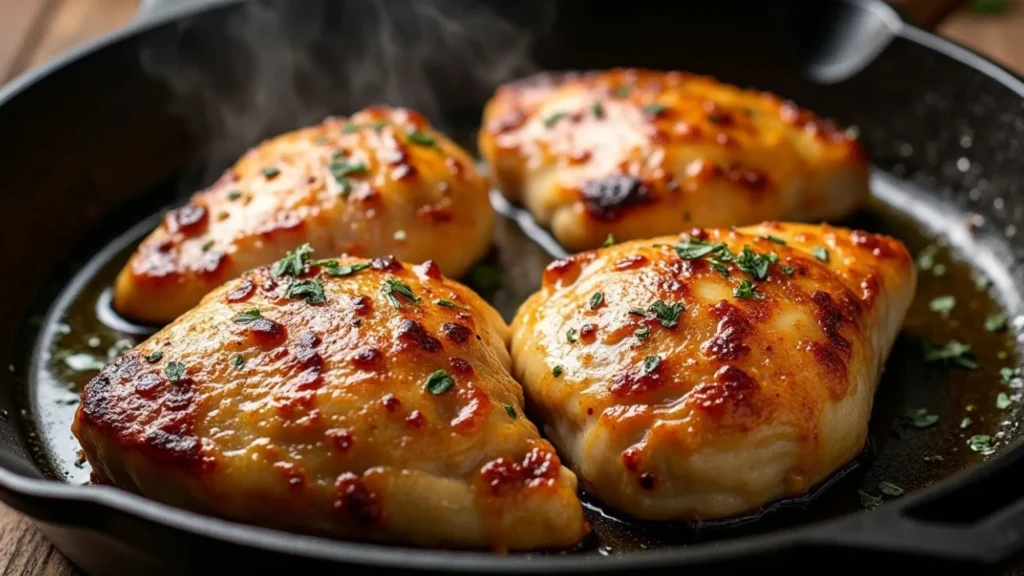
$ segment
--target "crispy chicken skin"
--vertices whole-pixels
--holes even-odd
[[[621,241],[677,233],[690,228],[750,225],[767,220],[811,221],[836,220],[853,211],[868,195],[868,163],[853,134],[771,94],[740,89],[705,76],[634,69],[616,69],[602,72],[541,74],[502,86],[486,107],[478,144],[495,184],[513,201],[523,204],[570,252],[599,247],[609,233]]]
[[[525,302],[512,324],[513,373],[524,386],[548,436],[590,491],[634,517],[655,520],[723,518],[750,512],[774,500],[803,494],[848,462],[863,448],[878,377],[916,290],[916,275],[906,248],[893,238],[828,226],[768,223],[740,229],[702,229],[580,253],[552,263],[544,273],[543,287]]]
[[[514,550],[573,546],[588,530],[576,492],[577,479],[524,415],[522,389],[509,375],[508,327],[496,311],[464,285],[443,278],[433,261],[412,267],[388,258],[371,260],[343,258],[336,265],[307,263],[300,276],[274,275],[281,269],[258,268],[208,294],[199,305],[105,368],[85,387],[73,428],[99,483],[114,485],[173,505],[256,524],[320,535],[426,546]]]
[[[270,139],[248,152],[213,185],[194,195],[189,204],[167,213],[162,224],[145,239],[117,278],[113,305],[121,314],[136,320],[159,324],[169,322],[197,304],[203,295],[246,270],[276,261],[287,251],[307,241],[322,254],[379,257],[393,255],[404,262],[419,263],[432,258],[446,275],[458,279],[489,248],[495,217],[488,199],[487,185],[467,153],[431,127],[425,117],[408,109],[373,107],[346,118],[327,118],[323,123]]]

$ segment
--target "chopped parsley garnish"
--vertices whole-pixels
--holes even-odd
[[[645,105],[642,109],[643,114],[647,116],[653,117],[657,116],[661,114],[667,109],[665,105],[658,103],[650,103],[652,104]]]
[[[506,414],[513,419],[517,419],[517,412],[514,406],[507,404],[504,405]]]
[[[210,240],[208,241],[202,245],[201,249],[204,253],[205,252],[209,251],[215,244],[215,240]]]
[[[311,279],[292,281],[287,287],[284,295],[288,298],[305,298],[308,304],[320,304],[327,301],[323,292],[323,288],[319,276]]]
[[[1004,367],[1000,369],[1001,380],[1005,384],[1010,384],[1014,378],[1017,374],[1017,370],[1009,367]]]
[[[425,388],[431,395],[439,395],[444,393],[451,389],[455,383],[451,376],[444,369],[439,369],[428,376],[425,384]]]
[[[786,241],[784,239],[771,235],[766,235],[761,237],[766,239],[776,244],[781,245],[786,245]]]
[[[409,142],[418,145],[428,147],[436,147],[436,141],[431,135],[415,128],[406,135]]]
[[[905,493],[904,489],[888,481],[882,481],[878,483],[878,489],[882,495],[890,497],[897,497],[901,496]]]
[[[1000,313],[995,313],[987,316],[984,323],[985,330],[991,332],[999,332],[1005,329],[1007,325],[1006,319],[1004,315]]]
[[[369,122],[364,124],[364,127],[369,128],[375,130],[379,130],[386,126],[390,123],[387,119],[381,119]]]
[[[544,124],[546,128],[551,128],[567,115],[565,112],[557,112],[550,115],[543,120]]]
[[[788,276],[792,276],[795,272],[797,270],[793,267],[784,265],[780,267],[780,271],[784,274]]]
[[[710,243],[697,239],[691,237],[674,246],[675,249],[680,258],[687,259],[698,259],[720,251],[726,248],[726,243]]]
[[[919,253],[916,259],[916,263],[919,269],[924,270],[931,270],[935,264],[935,259],[939,249],[937,245],[929,245]]]
[[[233,190],[228,193],[227,198],[230,201],[234,201],[238,199],[242,196],[242,192],[238,190]]]
[[[632,85],[621,85],[616,88],[615,92],[615,96],[620,99],[624,99],[629,97],[632,91]]]
[[[165,368],[165,377],[172,382],[177,382],[181,380],[185,377],[185,368],[184,364],[178,361],[170,361]]]
[[[318,136],[312,140],[313,143],[319,145],[325,145],[329,143],[330,143],[330,139],[325,136]]]
[[[279,174],[280,170],[275,167],[265,167],[261,169],[262,174],[268,179],[273,178]]]
[[[684,311],[684,307],[682,303],[667,304],[661,300],[657,300],[648,310],[656,316],[663,327],[668,328],[674,327],[677,323],[679,315]]]
[[[978,291],[983,291],[988,289],[991,285],[991,280],[984,275],[978,274],[975,278],[975,286]]]
[[[589,301],[589,306],[591,310],[597,309],[604,301],[604,293],[599,291],[594,293],[591,297]]]
[[[991,453],[993,450],[991,436],[982,434],[980,435],[975,435],[969,438],[968,444],[971,450],[984,454]]]
[[[1003,410],[1009,407],[1012,403],[1012,401],[1008,395],[1004,392],[1000,392],[997,396],[996,403],[996,408]]]
[[[349,265],[339,266],[337,265],[337,261],[333,261],[334,265],[326,264],[323,271],[328,275],[335,277],[341,277],[350,275],[369,268],[371,264],[367,263],[358,263]]]
[[[599,119],[604,118],[605,114],[605,110],[603,104],[600,102],[595,102],[592,106],[592,111],[595,117]]]
[[[733,293],[736,298],[745,298],[764,299],[764,295],[756,290],[756,286],[748,279],[743,279],[739,285],[735,287]]]
[[[563,372],[563,367],[560,365],[558,365],[552,368],[552,374],[555,378],[560,377]]]
[[[236,354],[233,359],[232,363],[234,367],[239,369],[243,367],[245,363],[244,357],[240,354]]]
[[[643,370],[644,374],[649,374],[657,369],[661,362],[661,357],[658,355],[653,355],[645,358],[643,366]]]
[[[954,340],[945,344],[939,345],[929,342],[925,342],[923,360],[928,363],[945,363],[971,370],[979,369],[979,366],[970,351],[970,346]]]
[[[759,281],[767,279],[769,266],[778,259],[777,255],[771,254],[760,254],[753,251],[748,247],[744,246],[740,254],[733,261],[739,269],[749,274]]]
[[[858,490],[858,494],[860,499],[860,503],[862,507],[871,510],[883,504],[883,500],[880,496],[876,496],[862,490]]]
[[[353,123],[348,123],[342,127],[341,131],[345,134],[351,134],[356,132],[359,130],[359,126]]]
[[[939,418],[938,415],[930,414],[926,408],[910,409],[904,413],[903,418],[904,422],[910,425],[920,429],[928,428],[936,424]]]
[[[291,251],[287,252],[286,256],[274,264],[273,271],[274,276],[300,276],[308,270],[308,265],[310,256],[314,250],[310,244],[306,243]]]
[[[944,264],[938,263],[940,264],[935,264],[932,268],[932,272],[933,276],[938,277],[943,277],[946,273],[947,269]]]
[[[352,182],[347,175],[365,172],[367,168],[364,162],[355,162],[337,161],[330,164],[329,169],[332,175],[339,186],[341,195],[346,196],[352,191]]]
[[[577,341],[577,330],[574,328],[570,328],[566,333],[566,338],[568,342],[573,343]]]
[[[158,350],[146,356],[145,355],[145,359],[148,363],[153,364],[161,360],[163,356],[163,350]]]
[[[634,333],[638,340],[642,342],[649,336],[650,330],[648,326],[644,326],[637,329]]]
[[[965,429],[970,426],[973,422],[973,420],[969,417],[965,417],[961,420],[960,427],[961,429]]]
[[[930,301],[929,307],[932,311],[947,315],[956,307],[956,297],[949,295],[937,297]]]
[[[609,247],[615,244],[616,240],[612,234],[608,234],[603,244],[603,247]]]
[[[827,249],[823,247],[816,247],[812,249],[812,255],[818,260],[827,264],[831,258]]]
[[[260,311],[256,308],[252,308],[241,313],[235,316],[233,319],[234,322],[240,324],[246,324],[254,321],[258,319],[262,318]]]
[[[647,312],[646,310],[639,308],[632,308],[629,310],[629,314],[633,315],[642,316],[646,316]]]
[[[408,285],[394,278],[387,278],[381,288],[382,292],[394,308],[401,309],[402,304],[395,295],[401,296],[411,302],[416,303],[420,301],[420,298],[416,296]]]
[[[445,299],[438,299],[434,302],[440,306],[457,309],[464,309],[452,301]]]

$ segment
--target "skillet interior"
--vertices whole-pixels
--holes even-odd
[[[481,106],[495,84],[535,69],[596,68],[623,65],[686,69],[715,75],[725,81],[770,90],[859,128],[877,170],[874,184],[879,201],[848,224],[901,236],[917,252],[938,232],[957,254],[940,253],[946,276],[923,273],[919,296],[881,384],[872,423],[873,452],[858,467],[803,510],[776,513],[748,526],[722,530],[636,530],[597,520],[604,543],[589,542],[585,552],[617,552],[767,531],[859,510],[858,487],[873,491],[883,479],[914,490],[981,461],[965,444],[970,434],[1002,432],[1001,446],[1017,435],[1016,403],[1007,411],[995,409],[996,393],[1016,391],[1000,384],[999,367],[1018,365],[1012,332],[990,334],[982,328],[984,315],[1000,303],[1011,319],[1020,309],[1017,229],[1023,209],[1014,202],[1022,169],[1012,162],[1022,129],[1020,96],[971,68],[954,63],[893,32],[885,16],[831,2],[835,11],[792,13],[759,2],[709,3],[700,6],[633,2],[628,10],[599,9],[580,1],[495,3],[509,20],[480,15],[478,2],[419,2],[416,10],[387,15],[388,36],[370,35],[384,16],[379,3],[347,2],[266,3],[211,12],[184,25],[152,30],[144,47],[130,39],[91,56],[19,94],[0,109],[0,133],[18,143],[8,168],[9,193],[2,200],[4,260],[20,280],[2,284],[8,306],[0,312],[0,349],[18,387],[0,398],[10,417],[0,428],[6,448],[26,456],[48,476],[81,482],[67,428],[70,404],[53,403],[55,390],[36,369],[48,364],[37,329],[54,336],[59,317],[38,321],[85,263],[138,220],[206,183],[235,156],[262,137],[383,99],[418,108],[470,146]],[[498,251],[508,287],[490,296],[508,318],[548,257],[505,222]],[[924,367],[918,349],[921,337],[967,341],[975,347],[982,370],[969,372]],[[907,431],[901,441],[892,436],[893,423],[904,410],[920,406],[941,417],[935,429]],[[939,294],[955,294],[961,303],[947,320],[928,310],[928,301]],[[92,327],[84,324],[56,342],[60,349],[88,348]],[[851,42],[829,30],[832,19],[846,19],[871,42]],[[977,291],[969,268],[953,259],[980,267],[995,284],[990,291]],[[87,293],[72,316],[77,323],[90,317],[95,294]],[[509,45],[524,30],[534,31],[532,45]],[[968,429],[958,428],[969,403],[977,406]],[[981,227],[967,227],[968,214],[979,214]],[[103,351],[117,338],[100,334]],[[432,7],[448,15],[442,27]],[[76,379],[62,368],[59,381]],[[452,21],[468,27],[456,34]]]

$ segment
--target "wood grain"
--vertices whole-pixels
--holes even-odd
[[[0,83],[80,43],[117,28],[130,20],[136,9],[138,0],[0,0]],[[976,14],[966,10],[959,11],[938,27],[938,32],[988,56],[1018,73],[1024,74],[1024,0],[1010,1],[1008,11],[1002,14]],[[82,576],[37,530],[29,520],[0,504],[0,576]],[[894,0],[905,5],[905,14],[916,22],[929,27],[941,20],[963,0]],[[1024,565],[1011,571],[1007,576],[1024,576]]]

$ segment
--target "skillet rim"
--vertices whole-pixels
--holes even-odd
[[[30,478],[12,471],[0,460],[0,498],[30,518],[53,524],[94,529],[108,523],[97,519],[98,514],[125,515],[219,543],[330,562],[366,565],[392,569],[443,570],[452,572],[487,571],[513,573],[597,572],[704,564],[790,548],[841,545],[843,529],[863,530],[871,520],[896,521],[902,511],[922,504],[941,496],[963,490],[997,474],[1024,457],[1024,434],[977,467],[961,471],[889,503],[876,512],[861,511],[774,532],[687,546],[674,550],[650,550],[609,557],[570,555],[541,556],[517,554],[504,556],[482,551],[454,551],[403,547],[308,536],[221,519],[170,506],[113,487],[75,485],[45,478]],[[0,86],[0,107],[57,71],[107,47],[175,21],[199,14],[242,4],[245,0],[211,0],[198,4],[185,3],[133,21],[118,30],[78,46]],[[1024,77],[952,40],[946,39],[904,21],[893,7],[880,0],[838,0],[862,5],[886,19],[892,34],[977,71],[1024,98]],[[867,544],[880,550],[899,550],[900,539],[888,545],[876,542]],[[975,554],[975,558],[993,559],[991,552]],[[113,538],[118,530],[100,530]]]

